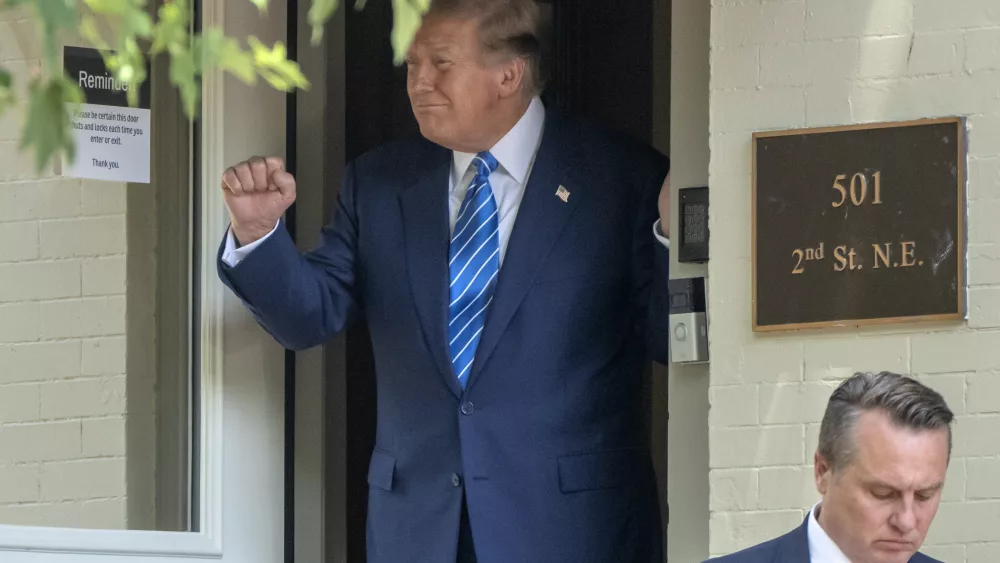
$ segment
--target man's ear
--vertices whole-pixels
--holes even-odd
[[[502,67],[503,73],[500,85],[500,96],[504,98],[516,95],[520,92],[524,81],[526,68],[526,63],[524,59],[520,57],[514,57],[504,63]]]
[[[814,469],[816,485],[818,492],[822,495],[826,494],[832,474],[832,466],[818,450],[814,456]]]

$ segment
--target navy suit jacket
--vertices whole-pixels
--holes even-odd
[[[455,562],[463,493],[480,563],[596,563],[661,561],[661,534],[657,491],[644,425],[642,373],[649,358],[666,361],[668,337],[665,297],[668,252],[653,236],[658,194],[669,167],[668,159],[652,149],[549,112],[540,146],[513,229],[466,389],[460,388],[448,357],[447,331],[450,151],[419,137],[390,143],[349,163],[333,217],[316,249],[301,256],[282,227],[232,269],[220,262],[220,277],[245,303],[265,329],[287,348],[302,349],[323,343],[347,325],[354,314],[363,314],[371,334],[377,377],[377,432],[369,470],[368,563]],[[560,185],[571,193],[565,202],[555,194]]]
[[[808,539],[808,516],[801,526],[783,536],[730,555],[710,560],[705,563],[810,563],[810,555]],[[921,553],[916,553],[910,558],[909,563],[942,563]]]

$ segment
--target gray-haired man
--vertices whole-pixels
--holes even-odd
[[[822,498],[799,528],[779,538],[713,561],[723,563],[929,563],[936,561],[918,552],[939,506],[950,455],[952,414],[941,395],[913,379],[893,373],[884,372],[877,374],[857,374],[841,384],[831,397],[821,426],[819,447],[815,455],[815,480]]]

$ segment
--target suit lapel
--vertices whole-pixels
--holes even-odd
[[[449,389],[458,397],[463,393],[456,377],[448,355],[446,342],[448,290],[448,252],[450,236],[448,206],[448,187],[450,167],[450,152],[440,148],[430,160],[427,173],[399,195],[402,212],[406,261],[412,295],[428,346]]]
[[[561,128],[556,120],[548,119],[540,146],[518,212],[498,278],[494,296],[476,353],[468,385],[471,387],[527,293],[539,269],[544,263],[560,233],[576,208],[580,197],[584,196],[582,187],[567,176],[567,170],[572,167],[570,148],[573,142],[564,139]],[[561,185],[570,193],[565,201],[556,193]]]

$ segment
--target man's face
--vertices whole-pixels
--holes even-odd
[[[905,563],[920,548],[939,506],[948,464],[948,430],[915,430],[896,427],[883,412],[871,411],[861,415],[855,429],[855,456],[846,466],[834,474],[821,454],[816,456],[816,471],[817,485],[823,497],[819,523],[853,563]]]
[[[451,149],[472,152],[488,149],[491,142],[491,112],[499,103],[504,76],[504,66],[500,64],[487,64],[489,57],[485,56],[478,37],[478,25],[474,20],[442,17],[428,17],[423,23],[415,37],[407,56],[408,77],[407,88],[412,108],[423,135],[430,140]]]

